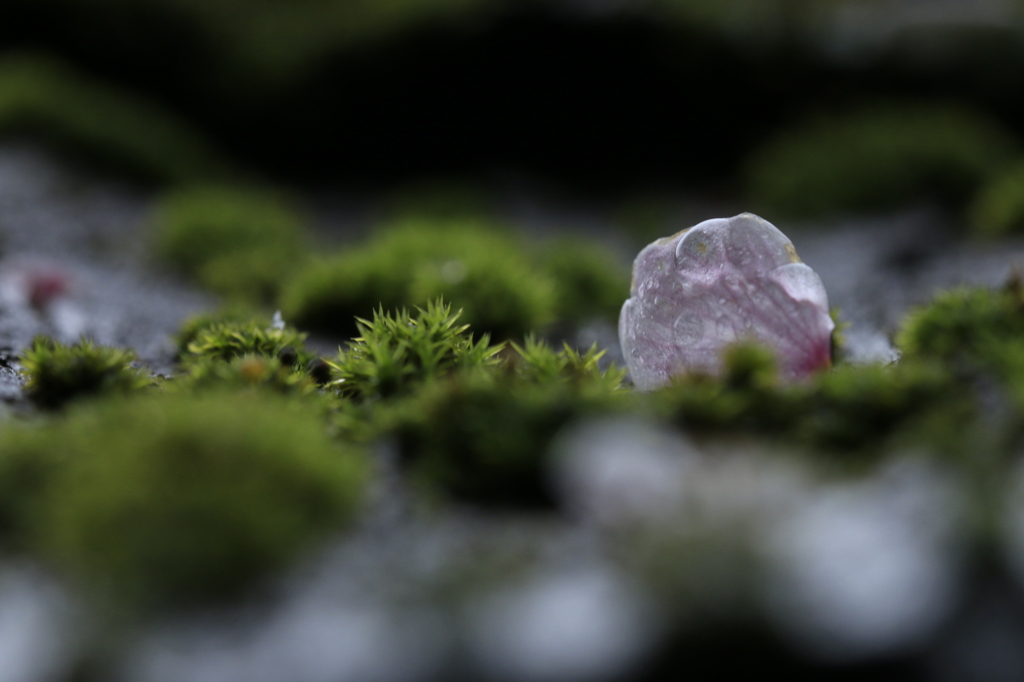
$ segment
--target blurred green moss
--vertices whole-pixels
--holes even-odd
[[[301,397],[317,395],[317,384],[298,362],[288,363],[277,357],[268,357],[256,354],[245,354],[226,360],[203,357],[189,363],[182,374],[168,384],[168,389],[187,392],[267,390],[284,395]]]
[[[937,413],[954,417],[955,428],[962,427],[966,416],[962,408],[974,396],[965,394],[954,375],[936,362],[908,361],[886,366],[873,364],[845,364],[821,373],[804,383],[786,384],[778,380],[773,356],[760,346],[743,344],[729,349],[724,357],[726,370],[721,378],[698,374],[680,376],[672,386],[649,395],[651,408],[695,436],[718,438],[752,437],[765,438],[810,452],[880,454],[897,438],[916,438],[921,445],[937,445],[921,426]]]
[[[556,316],[558,320],[579,324],[597,318],[616,324],[623,304],[629,296],[630,282],[630,270],[627,264],[620,261],[610,249],[578,239],[562,239],[542,246],[539,253],[542,269],[555,281],[556,303]]]
[[[282,293],[281,307],[286,317],[301,327],[342,335],[353,336],[356,318],[369,319],[377,309],[396,310],[403,307],[422,306],[441,295],[456,308],[463,310],[463,321],[473,325],[475,330],[499,340],[521,336],[552,321],[555,313],[555,284],[541,269],[533,265],[524,246],[511,235],[485,222],[438,223],[423,221],[412,221],[385,227],[365,244],[310,265],[295,276]]]
[[[72,401],[105,394],[129,393],[154,385],[147,372],[133,368],[131,364],[137,359],[133,351],[123,349],[101,346],[86,338],[69,346],[48,337],[38,336],[22,353],[20,362],[27,379],[24,389],[25,396],[39,407],[50,410],[60,409]]]
[[[929,200],[960,207],[1011,159],[1016,142],[995,123],[975,113],[946,106],[888,105],[863,108],[813,120],[780,134],[752,155],[745,165],[748,199],[765,214],[808,219],[896,208],[916,201]]]
[[[919,358],[939,362],[956,376],[962,387],[976,391],[983,402],[987,418],[995,421],[1010,415],[1010,431],[1024,436],[1019,417],[1024,414],[1024,288],[1017,274],[1002,288],[964,287],[940,293],[928,304],[918,307],[907,316],[896,340],[905,358],[915,359]]]
[[[269,191],[222,186],[199,186],[176,190],[162,199],[155,212],[154,251],[157,257],[216,292],[236,300],[264,303],[275,299],[281,280],[305,261],[307,247],[303,221],[288,201]]]
[[[200,397],[163,396],[147,399],[106,401],[72,413],[67,421],[30,432],[4,432],[0,476],[26,471],[25,462],[41,457],[34,480],[40,490],[32,506],[16,500],[11,509],[34,509],[33,517],[9,516],[23,529],[28,545],[61,572],[73,577],[99,595],[113,595],[132,607],[176,609],[238,597],[261,579],[288,566],[302,552],[352,522],[365,482],[366,466],[361,453],[330,443],[320,421],[295,405],[268,395],[223,394]],[[59,456],[56,466],[47,462]]]
[[[69,450],[59,447],[39,424],[27,426],[8,421],[0,429],[0,550],[9,555],[29,553],[33,548],[31,530],[38,521],[43,494],[64,465],[70,454]]]
[[[1018,163],[994,178],[980,190],[972,205],[970,216],[972,229],[978,234],[985,237],[999,237],[1024,232],[1024,165]]]
[[[183,183],[226,178],[236,174],[229,162],[195,131],[166,111],[129,93],[90,78],[56,59],[40,55],[17,54],[0,57],[0,136],[27,135],[37,137],[57,150],[89,166],[126,175],[150,183]]]
[[[547,478],[547,459],[552,440],[561,429],[574,420],[631,410],[630,393],[620,390],[621,373],[613,367],[606,373],[598,369],[593,352],[581,363],[579,356],[562,363],[557,378],[536,367],[538,352],[536,348],[527,353],[525,371],[460,372],[424,385],[423,389],[395,407],[389,417],[388,430],[397,440],[402,461],[419,489],[427,495],[488,508],[551,508],[555,503]]]
[[[614,323],[628,294],[628,268],[603,247],[578,239],[564,239],[530,249],[513,234],[480,219],[464,219],[445,221],[409,220],[381,228],[367,243],[308,265],[286,285],[279,303],[286,316],[302,327],[347,336],[355,334],[355,317],[367,319],[376,311],[423,305],[441,296],[463,312],[461,320],[497,340],[519,339],[556,321],[577,325],[597,316]]]
[[[896,339],[896,343],[906,359],[922,358],[940,361],[947,366],[958,368],[974,368],[986,365],[1000,346],[1006,343],[1024,343],[1024,297],[1019,280],[1014,278],[1005,288],[964,287],[941,292],[928,304],[918,307],[906,316]]]

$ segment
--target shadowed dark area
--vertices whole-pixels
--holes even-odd
[[[98,75],[154,98],[194,122],[240,160],[277,179],[304,184],[342,183],[376,189],[443,175],[475,181],[513,177],[536,178],[585,194],[656,189],[683,183],[709,186],[729,179],[741,158],[778,126],[817,109],[826,110],[871,97],[970,99],[1019,130],[1024,101],[1017,88],[1007,87],[1024,69],[1024,54],[1010,37],[957,31],[925,52],[932,61],[923,64],[920,50],[909,53],[899,44],[868,62],[829,63],[796,42],[745,47],[720,35],[629,16],[582,20],[529,9],[506,13],[466,26],[428,25],[368,45],[341,49],[283,84],[239,77],[216,47],[179,18],[146,5],[107,14],[75,5],[16,3],[0,28],[0,47],[53,50]]]

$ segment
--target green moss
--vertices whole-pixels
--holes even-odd
[[[547,479],[547,459],[551,441],[562,428],[577,419],[624,410],[628,405],[628,394],[609,388],[604,381],[539,383],[513,380],[498,373],[462,373],[426,385],[423,390],[398,407],[389,426],[398,439],[401,456],[415,483],[425,494],[491,508],[545,508],[555,504]]]
[[[600,367],[600,362],[607,351],[597,349],[596,343],[583,353],[564,343],[562,349],[557,351],[547,344],[537,340],[535,336],[528,335],[523,346],[511,344],[517,355],[505,358],[505,365],[512,368],[519,380],[537,384],[572,383],[587,389],[595,388],[599,391],[614,391],[621,388],[626,375],[626,370],[612,365],[606,368]]]
[[[459,305],[465,320],[497,339],[519,338],[528,330],[543,326],[553,319],[554,290],[548,279],[526,260],[513,257],[498,251],[482,251],[474,257],[459,261],[425,264],[417,269],[409,288],[409,300],[424,302],[443,297]]]
[[[169,388],[189,392],[214,390],[221,391],[267,390],[285,395],[296,396],[311,396],[317,394],[317,385],[309,375],[301,370],[303,366],[295,362],[289,364],[276,357],[268,357],[251,354],[246,354],[227,360],[201,358],[189,364],[184,375],[176,378],[169,384]]]
[[[964,405],[975,397],[958,385],[953,375],[935,362],[909,361],[888,366],[845,364],[801,384],[783,384],[778,381],[772,356],[758,346],[740,345],[730,349],[725,357],[726,371],[722,378],[698,375],[681,376],[674,385],[647,398],[654,409],[696,436],[718,438],[751,437],[766,438],[809,451],[878,454],[893,440],[911,432],[923,444],[932,442],[920,427],[935,414],[955,415],[957,427],[965,421]]]
[[[203,186],[178,190],[164,197],[156,210],[154,250],[158,258],[187,274],[214,291],[233,298],[261,303],[271,301],[276,295],[280,281],[301,264],[307,255],[303,222],[287,201],[271,193],[232,187]]]
[[[741,344],[728,349],[724,357],[725,371],[721,377],[702,374],[689,374],[678,377],[670,387],[649,395],[655,410],[662,410],[686,430],[696,434],[739,433],[743,432],[770,435],[784,434],[793,428],[801,414],[805,396],[801,390],[778,383],[774,355],[757,345]]]
[[[629,296],[630,272],[628,265],[618,260],[610,250],[578,239],[564,239],[544,247],[540,254],[541,263],[544,270],[554,281],[556,294],[556,317],[561,321],[582,323],[594,318],[600,318],[616,324],[623,304]]]
[[[812,447],[834,451],[855,451],[876,455],[889,443],[896,440],[941,451],[955,449],[961,442],[946,437],[949,429],[961,430],[974,419],[969,406],[975,397],[956,381],[954,376],[938,364],[907,361],[893,365],[843,365],[821,376],[804,401],[805,411],[797,423],[796,438]],[[948,422],[942,430],[933,429],[937,418]]]
[[[981,189],[972,206],[970,218],[973,230],[978,234],[987,237],[997,237],[1024,232],[1024,166],[1019,163],[994,178]]]
[[[272,324],[265,327],[261,321],[252,320],[247,322],[210,322],[188,333],[192,338],[181,357],[183,363],[188,364],[199,359],[227,361],[246,355],[256,355],[268,358],[279,358],[286,349],[291,349],[295,354],[293,365],[305,367],[314,356],[303,346],[307,335],[290,326],[277,327]],[[201,320],[188,325],[192,327],[202,324]]]
[[[59,150],[103,169],[124,173],[148,182],[179,183],[223,178],[230,174],[229,164],[195,132],[166,112],[125,92],[91,79],[53,58],[28,55],[13,55],[0,59],[0,136],[27,134],[39,137]]]
[[[31,550],[31,531],[39,513],[40,499],[66,461],[69,454],[46,437],[37,424],[31,427],[6,422],[0,429],[0,549],[5,553],[24,553]]]
[[[263,395],[217,394],[195,399],[177,396],[99,403],[72,414],[66,422],[37,433],[33,447],[66,457],[41,495],[31,529],[33,547],[59,570],[80,580],[98,594],[115,596],[137,607],[178,608],[236,597],[264,577],[289,565],[299,554],[352,521],[364,483],[366,468],[360,453],[343,450],[330,443],[319,420],[293,404]]]
[[[408,392],[420,384],[458,369],[472,369],[495,365],[501,346],[490,346],[487,334],[475,341],[468,325],[457,325],[459,313],[451,314],[451,306],[439,301],[429,303],[425,309],[417,308],[414,315],[404,309],[392,314],[381,311],[374,314],[372,321],[359,320],[360,336],[331,363],[334,381],[330,385],[341,395],[361,400],[388,398]]]
[[[344,433],[359,439],[387,437],[398,441],[402,462],[422,494],[429,498],[466,502],[485,507],[550,507],[554,503],[546,483],[548,446],[556,433],[572,420],[631,408],[630,393],[620,389],[624,372],[614,367],[603,371],[597,366],[602,354],[594,349],[582,354],[568,348],[558,352],[530,337],[524,347],[515,346],[515,352],[494,357],[492,348],[486,362],[450,364],[447,372],[433,372],[404,393],[378,403],[346,403],[335,417],[335,425]]]
[[[940,293],[933,301],[908,315],[896,340],[906,358],[942,363],[957,379],[962,391],[969,391],[975,398],[986,420],[987,438],[998,440],[1002,433],[1011,439],[1024,435],[1019,416],[1024,415],[1024,290],[1018,277],[1014,277],[1002,289],[962,288]]]
[[[153,385],[153,380],[144,372],[132,368],[130,364],[136,360],[135,354],[129,350],[99,346],[86,338],[70,346],[40,335],[22,354],[20,362],[28,378],[24,391],[26,397],[40,407],[53,410],[61,408],[71,401],[103,394],[132,392]]]
[[[196,338],[200,332],[220,324],[229,324],[252,323],[262,328],[271,327],[272,321],[270,317],[254,312],[251,308],[243,306],[231,306],[210,312],[206,312],[187,318],[174,336],[174,342],[179,360],[188,353],[188,347]]]
[[[287,318],[303,327],[350,337],[355,331],[354,318],[369,318],[377,309],[392,310],[402,307],[422,306],[441,295],[464,313],[464,321],[498,339],[518,337],[553,320],[555,309],[555,285],[540,268],[533,265],[521,242],[485,223],[452,223],[409,222],[385,228],[364,245],[312,265],[300,272],[284,290],[280,305]]]
[[[1013,140],[994,123],[977,114],[941,106],[877,106],[813,120],[778,136],[753,155],[746,167],[749,198],[763,213],[803,218],[815,218],[840,214],[891,209],[915,201],[927,199],[955,205],[963,203],[1010,159],[1014,145]]]
[[[939,293],[932,302],[913,311],[907,316],[896,338],[896,344],[907,358],[929,358],[957,367],[985,365],[998,346],[1008,342],[1020,342],[1024,337],[1024,295],[1018,282],[1014,281],[1002,289],[961,288]]]

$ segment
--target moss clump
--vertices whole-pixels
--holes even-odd
[[[630,279],[629,267],[617,260],[609,250],[583,241],[565,239],[547,246],[540,254],[543,270],[554,280],[556,295],[556,317],[561,321],[581,323],[596,317],[616,323],[624,301],[629,297]]]
[[[36,503],[37,512],[28,527],[31,546],[61,571],[74,576],[101,594],[112,594],[139,608],[178,608],[236,597],[262,578],[287,566],[299,553],[352,521],[365,480],[366,464],[359,453],[340,449],[329,441],[319,420],[291,404],[267,395],[216,394],[198,398],[176,396],[98,403],[73,413],[67,421],[26,436],[34,451],[64,456]]]
[[[301,264],[307,254],[303,222],[285,200],[266,192],[227,187],[205,186],[178,190],[164,197],[156,212],[156,232],[154,248],[158,257],[212,290],[232,298],[260,303],[271,301],[276,295],[280,281]]]
[[[996,290],[981,288],[959,288],[938,294],[932,302],[917,309],[907,316],[895,341],[907,359],[929,358],[959,369],[988,364],[1002,346],[1008,343],[1019,344],[1024,337],[1024,293],[1018,280],[1013,280],[1006,287]]]
[[[678,377],[670,387],[650,394],[654,410],[665,410],[665,414],[691,432],[700,435],[747,432],[769,435],[780,435],[792,429],[799,418],[804,397],[802,392],[778,382],[774,357],[770,351],[757,345],[741,344],[727,350],[723,358],[725,371],[721,377],[702,374],[689,374]]]
[[[554,383],[572,383],[587,389],[596,389],[600,391],[615,391],[621,388],[626,375],[626,370],[612,365],[602,368],[600,363],[606,352],[597,348],[596,343],[583,353],[564,342],[562,350],[556,350],[532,335],[528,335],[523,346],[512,344],[516,354],[505,359],[506,367],[511,367],[519,380],[537,384]]]
[[[475,342],[468,325],[457,325],[459,313],[451,314],[451,306],[436,300],[423,309],[418,307],[412,316],[405,308],[393,314],[375,313],[372,321],[359,320],[360,336],[331,363],[333,378],[331,385],[340,395],[362,401],[389,398],[409,391],[426,381],[459,369],[480,368],[495,365],[501,346],[490,346],[487,334]]]
[[[840,214],[889,209],[925,198],[955,204],[963,202],[1007,162],[1014,146],[1011,138],[992,122],[975,114],[947,107],[879,106],[820,119],[795,128],[771,141],[750,159],[746,168],[749,198],[765,212],[800,218],[814,218]]]
[[[188,354],[188,347],[196,338],[200,332],[220,324],[226,324],[253,323],[260,327],[271,327],[272,321],[270,317],[257,313],[246,307],[233,306],[210,312],[200,313],[185,320],[174,337],[174,342],[179,360]]]
[[[1018,164],[997,176],[981,190],[975,199],[971,211],[971,226],[977,234],[987,237],[999,237],[1024,231],[1024,165]]]
[[[305,366],[314,357],[303,345],[307,335],[289,326],[272,324],[265,326],[260,321],[234,322],[209,322],[204,324],[203,319],[188,326],[202,325],[187,334],[193,336],[181,357],[183,363],[188,364],[200,359],[227,361],[246,355],[256,355],[268,358],[286,359],[281,356],[294,354],[294,359],[288,365]]]
[[[498,339],[518,337],[553,320],[555,312],[555,285],[541,269],[534,266],[522,245],[512,237],[483,223],[440,224],[423,222],[408,222],[382,230],[369,243],[307,267],[286,287],[281,300],[281,309],[300,326],[351,337],[356,331],[354,318],[368,319],[376,310],[425,305],[440,295],[464,312],[463,320]]]
[[[165,112],[124,92],[90,79],[69,66],[49,57],[16,55],[0,59],[0,136],[26,133],[39,137],[64,152],[102,168],[124,173],[148,182],[177,183],[200,181],[226,177],[230,172],[228,163],[191,129]]]
[[[40,335],[22,354],[20,362],[28,378],[24,390],[26,397],[39,407],[52,410],[61,408],[71,401],[102,394],[125,393],[152,386],[154,382],[147,374],[130,366],[137,359],[133,351],[96,345],[93,341],[84,339],[70,346]]]
[[[913,311],[906,319],[896,341],[906,359],[939,362],[956,376],[961,386],[972,391],[984,408],[990,433],[999,430],[998,419],[1010,417],[1009,431],[1019,431],[1019,416],[1024,413],[1024,289],[1018,276],[1013,276],[1007,285],[999,289],[962,288],[940,293],[932,302]]]
[[[919,426],[936,413],[957,414],[958,422],[965,399],[952,374],[937,364],[925,362],[906,362],[894,365],[842,365],[803,384],[783,384],[778,382],[773,357],[766,349],[743,344],[730,349],[724,358],[726,370],[722,378],[698,375],[682,376],[674,385],[650,396],[654,409],[695,435],[706,437],[767,437],[777,441],[815,451],[877,453],[891,440],[909,432],[921,435]]]
[[[555,503],[547,484],[546,462],[550,443],[557,432],[574,419],[629,409],[629,393],[620,390],[624,372],[612,366],[604,372],[597,366],[602,354],[594,349],[582,354],[569,348],[558,352],[530,337],[524,347],[514,346],[515,353],[505,354],[500,363],[466,367],[426,382],[417,391],[376,411],[377,433],[396,436],[404,464],[413,479],[427,495],[489,507],[550,507]]]
[[[562,428],[577,419],[624,410],[628,407],[627,393],[608,388],[610,381],[558,381],[537,383],[492,373],[462,373],[431,383],[397,409],[390,426],[399,443],[401,456],[413,479],[426,494],[492,508],[548,508],[555,504],[547,479],[547,458],[551,441]]]
[[[201,358],[189,364],[184,375],[175,379],[169,386],[174,389],[188,391],[228,390],[241,391],[254,389],[270,391],[289,396],[310,396],[317,393],[317,383],[294,362],[289,363],[279,358],[248,354],[232,358],[228,361],[206,358]]]
[[[970,408],[974,395],[966,394],[953,375],[939,364],[909,361],[893,365],[843,365],[820,376],[804,399],[798,403],[805,411],[799,418],[794,435],[799,442],[828,451],[850,451],[876,455],[886,445],[897,440],[923,446],[934,446],[937,451],[953,449],[960,444],[958,440],[945,438],[950,424],[956,430],[973,420]],[[934,425],[948,421],[943,429],[935,430]]]

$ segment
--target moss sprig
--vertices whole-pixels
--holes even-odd
[[[181,359],[185,365],[202,358],[214,360],[227,361],[246,355],[256,355],[269,358],[276,358],[285,353],[290,356],[289,349],[295,353],[294,365],[304,367],[314,356],[303,345],[308,335],[286,325],[282,326],[273,324],[266,326],[259,321],[244,322],[213,322],[196,330]]]
[[[407,391],[423,382],[454,370],[485,367],[497,364],[502,344],[492,345],[486,333],[475,341],[468,325],[457,324],[461,311],[452,314],[451,306],[439,299],[429,303],[426,308],[416,308],[412,315],[405,307],[394,313],[385,313],[382,309],[374,313],[372,321],[358,319],[360,335],[330,363],[334,378],[330,386],[341,395],[359,400],[388,398]]]
[[[153,379],[145,372],[131,367],[137,358],[131,350],[102,346],[89,339],[83,339],[69,346],[46,336],[37,336],[21,356],[20,363],[28,379],[24,389],[25,396],[39,407],[50,410],[60,409],[71,401],[102,394],[133,392],[154,385]]]
[[[607,389],[621,389],[627,371],[612,364],[603,370],[600,363],[607,351],[598,349],[596,343],[582,353],[564,341],[562,350],[556,350],[532,334],[526,337],[523,345],[510,344],[518,355],[507,360],[519,378],[528,382],[538,383],[553,382],[596,383]]]

